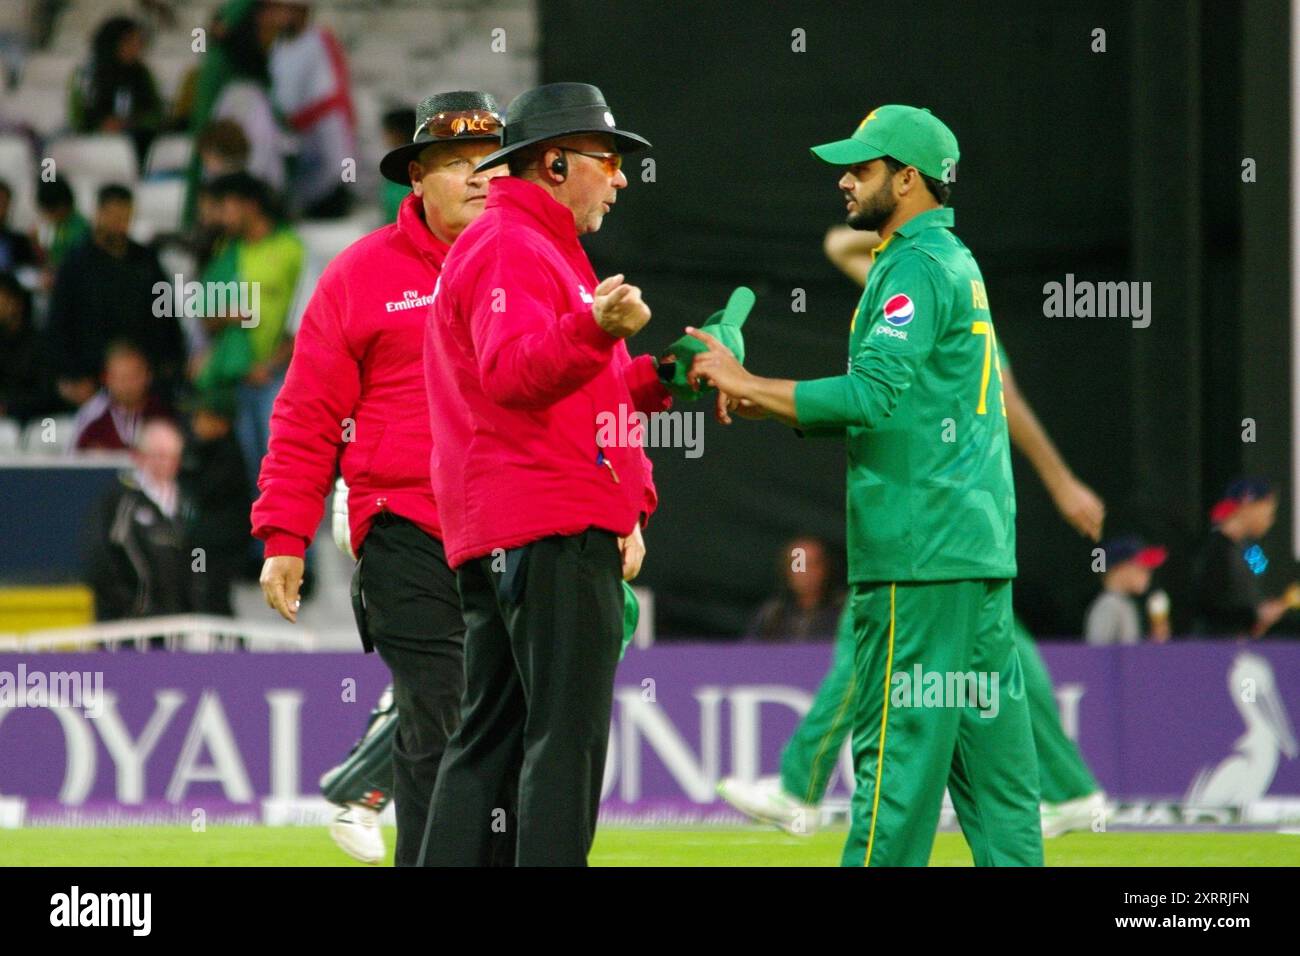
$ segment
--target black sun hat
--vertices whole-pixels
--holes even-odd
[[[524,147],[546,140],[582,133],[601,133],[613,136],[619,153],[629,153],[650,146],[649,141],[636,134],[619,129],[601,91],[591,84],[565,82],[542,85],[522,93],[511,102],[506,113],[506,124],[501,148],[479,163],[475,170],[480,171],[505,161],[510,154]]]
[[[409,187],[408,165],[430,144],[478,140],[500,142],[502,124],[500,105],[491,94],[479,91],[455,91],[431,95],[418,105],[416,113],[416,127],[412,142],[390,151],[381,160],[380,171],[386,179]]]

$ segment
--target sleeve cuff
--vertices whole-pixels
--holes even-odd
[[[799,427],[810,432],[817,429],[843,426],[853,421],[852,394],[851,382],[846,375],[827,378],[796,382],[794,393],[795,412]]]
[[[609,351],[620,341],[617,337],[611,336],[601,328],[594,318],[594,312],[589,311],[581,313],[574,313],[571,327],[575,338],[579,344],[587,348],[600,351]]]
[[[672,403],[672,396],[659,375],[657,366],[653,357],[647,354],[639,356],[630,363],[625,374],[625,380],[639,411],[660,411],[668,409]]]
[[[288,556],[304,558],[307,542],[301,537],[289,532],[273,531],[264,538],[264,558],[283,556]]]

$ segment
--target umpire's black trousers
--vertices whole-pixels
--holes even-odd
[[[577,535],[548,537],[511,551],[470,561],[459,569],[458,581],[466,626],[466,689],[460,726],[451,739],[438,780],[424,859],[425,865],[585,865],[594,836],[605,762],[622,620],[621,557],[615,533],[590,528]]]
[[[390,513],[380,513],[366,537],[354,579],[354,603],[364,643],[377,651],[392,673],[398,724],[393,747],[393,797],[397,822],[396,866],[416,866],[437,776],[448,741],[457,724],[464,685],[464,626],[454,572],[449,568],[442,543],[411,522]]]

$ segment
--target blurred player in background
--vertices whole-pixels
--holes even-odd
[[[976,865],[1042,865],[1038,770],[1011,614],[1015,502],[1000,368],[994,356],[995,335],[980,272],[971,254],[951,232],[947,176],[960,157],[955,136],[927,110],[889,104],[868,113],[850,138],[813,148],[814,156],[846,169],[839,181],[852,225],[881,233],[872,273],[851,324],[850,369],[847,375],[802,382],[754,376],[708,333],[687,330],[710,347],[695,358],[691,376],[717,386],[729,410],[847,439],[850,610],[856,642],[852,687],[845,709],[853,721],[856,780],[844,865],[926,865],[947,785]],[[933,706],[899,702],[897,676],[913,673],[980,675],[1004,689],[977,707],[964,696]]]
[[[782,752],[781,775],[749,782],[732,776],[719,783],[719,795],[745,814],[801,836],[816,832],[819,806],[830,782],[843,743],[851,728],[852,714],[854,642],[851,617],[847,610],[839,618],[831,666],[806,713]],[[1061,723],[1050,676],[1031,636],[1019,618],[1013,619],[1014,635],[1024,674],[1039,765],[1044,835],[1048,837],[1091,826],[1105,809],[1105,795]],[[1011,443],[1029,459],[1061,515],[1079,533],[1095,542],[1099,541],[1106,512],[1103,501],[1073,474],[1017,385],[1001,340],[997,342]],[[857,284],[864,287],[881,237],[876,232],[839,224],[827,231],[823,246],[828,259]]]
[[[1259,579],[1267,568],[1268,560],[1259,544],[1275,523],[1277,508],[1276,494],[1268,480],[1257,477],[1242,477],[1231,482],[1211,511],[1211,529],[1198,552],[1194,568],[1196,611],[1194,634],[1210,636],[1260,637],[1272,628],[1287,612],[1300,606],[1300,585],[1292,583],[1281,597],[1265,598]]]
[[[412,187],[396,222],[363,237],[335,258],[324,272],[302,320],[286,382],[274,406],[269,450],[260,469],[261,496],[253,506],[253,534],[266,542],[261,584],[268,603],[290,622],[296,620],[306,549],[317,529],[337,465],[347,483],[348,545],[360,557],[353,580],[353,602],[364,647],[378,652],[393,674],[392,702],[399,710],[391,752],[387,740],[393,707],[383,702],[349,762],[325,778],[326,797],[346,805],[331,831],[346,852],[373,864],[383,857],[373,776],[390,760],[398,827],[395,861],[399,867],[416,863],[440,760],[458,719],[463,682],[463,623],[456,583],[442,544],[442,526],[429,481],[430,428],[422,361],[424,319],[451,243],[483,211],[488,181],[505,169],[474,170],[499,143],[500,110],[493,96],[476,91],[434,95],[421,102],[413,141],[386,154],[380,166],[384,176]]]

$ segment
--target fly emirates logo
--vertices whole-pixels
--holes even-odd
[[[417,290],[404,290],[402,300],[385,302],[386,311],[390,313],[428,306],[432,304],[437,292],[436,286],[434,291],[426,295],[420,295]]]

